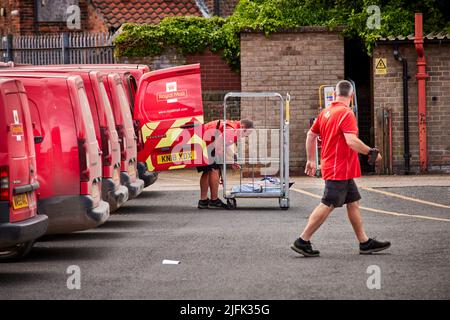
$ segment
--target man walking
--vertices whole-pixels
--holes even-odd
[[[314,176],[316,171],[315,154],[315,144],[319,134],[322,139],[321,166],[322,175],[325,182],[325,191],[320,204],[315,208],[310,217],[307,225],[300,236],[291,247],[295,251],[307,257],[318,257],[321,252],[313,249],[310,240],[313,235],[325,221],[334,208],[341,207],[346,204],[348,216],[359,243],[360,254],[368,254],[384,250],[390,247],[390,243],[378,241],[367,236],[364,230],[359,205],[360,195],[353,179],[361,176],[361,171],[357,153],[369,155],[369,161],[376,162],[381,161],[381,156],[376,149],[371,148],[366,145],[357,137],[358,131],[356,118],[349,106],[354,94],[352,83],[344,80],[337,84],[335,92],[335,101],[320,113],[307,135],[306,143],[307,159],[305,173],[310,176]]]

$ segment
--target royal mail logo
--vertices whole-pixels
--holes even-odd
[[[177,82],[168,82],[170,83],[166,83],[166,92],[163,92],[157,93],[157,100],[158,102],[162,101],[166,101],[168,103],[173,103],[178,102],[178,99],[181,98],[187,97],[187,91],[186,89],[178,90],[177,87]]]
[[[182,98],[187,97],[187,90],[177,90],[179,91],[171,92],[165,92],[159,93],[157,94],[157,98],[158,102],[161,101],[166,101],[169,103],[177,102],[178,100],[178,98]]]

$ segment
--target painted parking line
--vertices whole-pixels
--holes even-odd
[[[361,187],[361,189],[368,191],[377,193],[393,197],[418,203],[437,207],[442,208],[450,209],[450,206],[428,201],[423,200],[394,193],[380,190],[368,187]]]
[[[450,222],[450,219],[431,217],[429,216],[417,215],[400,213],[392,211],[388,211],[361,206],[360,207],[361,210],[365,210],[371,212],[380,213],[395,216],[405,217],[409,217],[428,220],[441,221]],[[316,194],[303,190],[295,188],[291,188],[290,190],[309,196],[319,199],[323,197]]]

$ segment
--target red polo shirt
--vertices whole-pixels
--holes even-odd
[[[204,130],[203,135],[204,140],[208,146],[210,144],[216,139],[217,124],[220,121],[217,137],[222,141],[223,137],[224,125],[224,120],[215,120],[204,124],[203,129]],[[226,142],[227,146],[237,143],[238,136],[237,135],[237,130],[241,129],[240,121],[226,120]]]
[[[347,145],[345,138],[344,133],[352,133],[358,135],[358,130],[356,118],[352,110],[341,102],[333,102],[330,106],[321,112],[311,128],[312,132],[321,136],[322,141],[321,160],[321,171],[324,180],[347,180],[359,177],[361,176],[361,172],[358,154]]]

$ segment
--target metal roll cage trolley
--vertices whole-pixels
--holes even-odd
[[[271,92],[252,93],[240,92],[241,93],[231,92],[225,95],[223,108],[224,114],[223,120],[226,125],[227,117],[228,100],[231,98],[262,98],[279,100],[279,112],[280,116],[279,125],[280,130],[279,139],[279,182],[276,187],[266,188],[262,184],[260,192],[241,192],[242,180],[242,165],[240,169],[240,185],[238,191],[230,192],[227,191],[227,165],[229,163],[225,156],[223,160],[222,181],[223,179],[223,196],[226,200],[228,209],[236,209],[237,205],[236,198],[275,198],[279,200],[280,209],[287,210],[289,207],[289,123],[290,115],[289,111],[290,97],[287,93],[286,100],[279,93]],[[226,130],[223,130],[223,146],[226,146]],[[255,185],[254,168],[252,165],[253,186]]]

